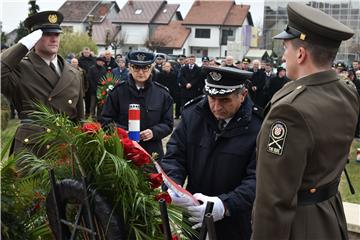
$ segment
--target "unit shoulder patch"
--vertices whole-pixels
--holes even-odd
[[[268,152],[278,155],[282,155],[284,146],[285,146],[285,142],[287,134],[287,128],[286,124],[281,121],[275,121],[271,126],[269,135],[269,139],[267,149]]]

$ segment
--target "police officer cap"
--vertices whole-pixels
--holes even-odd
[[[210,60],[209,57],[205,56],[203,57],[202,58],[202,62],[208,61],[207,62]]]
[[[60,12],[56,11],[43,11],[45,12],[40,12],[30,16],[24,20],[24,26],[31,32],[40,29],[44,32],[50,32],[61,33],[62,31],[60,25],[61,24],[63,20],[63,16]]]
[[[339,63],[336,63],[335,67],[337,68],[341,68],[345,70],[347,69],[347,65],[346,67],[345,63],[341,62],[337,62]]]
[[[162,60],[166,59],[165,55],[163,54],[156,54],[156,59],[164,59]]]
[[[183,59],[187,57],[184,55],[178,55],[178,59],[181,58]]]
[[[152,52],[140,51],[133,51],[128,53],[127,58],[129,63],[135,65],[142,66],[151,65],[155,60],[155,56]]]
[[[251,62],[252,61],[248,58],[243,58],[242,61],[242,63],[245,63],[250,64]]]
[[[251,72],[229,67],[215,67],[207,66],[203,68],[206,71],[207,75],[205,82],[204,93],[211,96],[223,96],[229,94],[233,92],[237,89],[245,88],[245,81],[251,77],[253,73]]]
[[[278,67],[277,68],[277,72],[284,71],[282,70],[286,71],[286,69],[284,67],[280,66]]]
[[[316,43],[320,45],[328,46],[334,48],[338,48],[343,40],[346,40],[350,38],[354,35],[354,31],[349,28],[332,17],[319,10],[303,4],[294,2],[292,2],[287,4],[288,19],[288,23],[284,31],[277,35],[272,38],[277,39],[293,39],[298,38],[304,41],[309,42]]]

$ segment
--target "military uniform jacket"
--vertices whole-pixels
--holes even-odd
[[[59,55],[58,60],[63,67],[60,78],[55,74],[42,58],[32,51],[25,57],[29,50],[26,47],[19,43],[5,51],[1,56],[1,91],[7,98],[13,102],[18,113],[20,119],[27,119],[29,114],[35,110],[33,105],[34,101],[39,102],[56,111],[66,113],[71,119],[76,120],[84,117],[83,109],[82,82],[81,73],[77,70],[65,62]],[[34,133],[41,131],[40,128],[30,127],[29,124],[22,124],[18,129],[15,135],[15,151],[23,146],[25,138],[27,143],[31,143],[28,137]]]
[[[251,226],[250,222],[252,205],[255,197],[255,155],[256,137],[261,127],[261,119],[252,112],[253,104],[248,96],[236,115],[231,120],[223,131],[219,131],[217,121],[210,110],[207,98],[198,97],[184,109],[181,122],[174,131],[167,145],[167,152],[161,163],[164,170],[178,184],[183,185],[188,176],[187,190],[193,194],[200,193],[210,196],[218,196],[224,203],[229,210],[231,216],[227,216],[222,220],[215,222],[217,240],[223,240],[235,239],[240,240],[250,239],[251,231]]]
[[[162,139],[171,133],[173,128],[173,100],[165,87],[155,82],[150,79],[146,81],[144,89],[140,89],[138,90],[131,75],[129,81],[123,82],[114,88],[113,91],[109,93],[102,111],[101,121],[103,126],[107,126],[111,123],[115,123],[119,127],[128,130],[128,116],[129,104],[140,104],[140,131],[151,129],[153,133],[153,138],[148,141],[140,141],[140,145],[151,154],[155,152],[159,154],[159,159],[161,159],[163,155]]]
[[[288,83],[274,95],[271,101],[271,107],[265,119],[257,140],[257,179],[256,198],[254,207],[253,232],[253,239],[279,240],[296,239],[302,240],[333,239],[347,239],[346,225],[341,198],[339,193],[324,201],[308,205],[299,205],[298,200],[298,191],[305,191],[312,192],[319,187],[339,180],[346,163],[351,143],[353,139],[359,108],[359,99],[354,86],[348,81],[339,80],[335,72],[331,70],[313,74]]]

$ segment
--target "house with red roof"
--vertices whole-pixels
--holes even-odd
[[[239,60],[248,50],[251,44],[251,30],[254,25],[252,19],[249,9],[250,9],[250,5],[236,4],[234,0],[211,1],[205,0],[195,0],[190,10],[184,20],[182,24],[191,30],[187,41],[189,49],[189,53],[199,57],[207,56],[212,57],[223,57],[229,55],[228,45],[243,50],[238,52],[237,56],[233,56]]]

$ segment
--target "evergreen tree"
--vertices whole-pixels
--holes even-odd
[[[16,31],[17,31],[17,36],[15,40],[15,44],[16,43],[23,37],[29,34],[29,31],[27,29],[26,27],[25,29],[24,22],[20,22],[19,26]]]
[[[40,9],[38,5],[36,4],[36,0],[29,0],[28,4],[30,5],[29,9],[29,13],[28,16],[30,16],[36,14]]]

